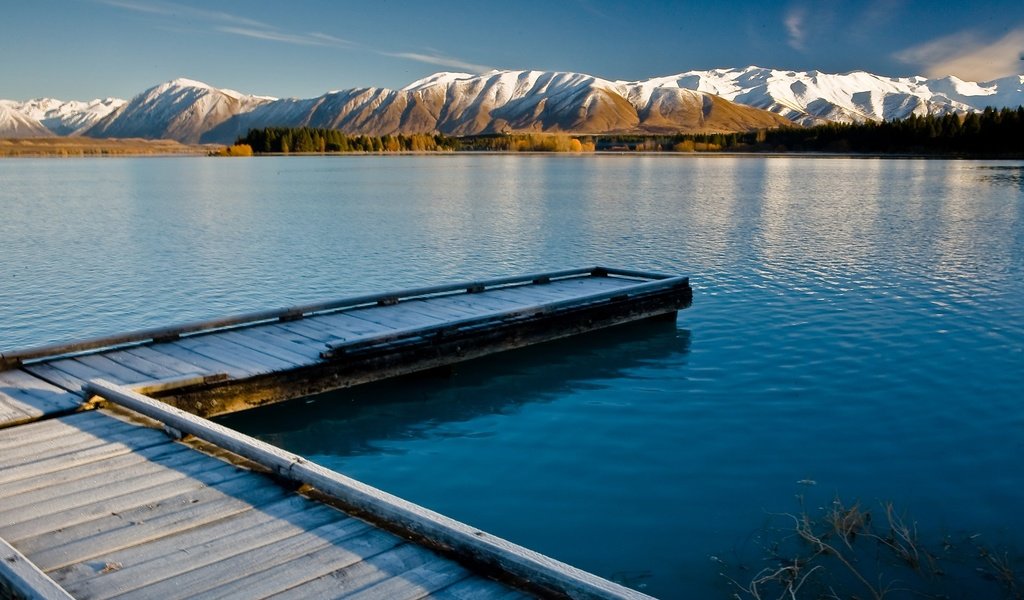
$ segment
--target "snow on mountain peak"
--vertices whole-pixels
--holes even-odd
[[[88,135],[98,137],[164,137],[186,141],[229,141],[250,127],[312,125],[360,133],[439,131],[455,135],[495,131],[682,131],[777,126],[782,122],[771,115],[746,112],[740,121],[701,120],[701,110],[723,105],[721,99],[774,113],[800,124],[902,119],[914,114],[961,114],[989,107],[1015,107],[1024,103],[1024,74],[978,83],[955,78],[885,77],[859,70],[836,74],[749,66],[690,71],[638,81],[611,81],[581,73],[531,70],[496,70],[481,74],[442,71],[413,82],[399,90],[368,88],[335,91],[317,98],[280,100],[223,89],[192,79],[179,78],[151,87],[128,101],[112,98],[82,102],[39,98],[23,102],[0,100],[9,130],[39,135],[42,128],[59,135]]]

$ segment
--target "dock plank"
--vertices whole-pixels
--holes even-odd
[[[126,349],[125,352],[141,358],[155,362],[179,372],[183,375],[197,373],[201,374],[228,373],[233,376],[238,376],[245,373],[236,367],[215,361],[209,358],[189,351],[170,342],[164,342]]]
[[[119,421],[112,421],[104,427],[101,433],[77,430],[73,430],[57,437],[21,443],[13,447],[6,448],[0,456],[0,468],[9,468],[38,460],[41,456],[62,454],[76,451],[88,447],[117,440],[122,434],[139,435],[139,428],[132,424]]]
[[[7,500],[0,509],[0,520],[9,522],[28,521],[103,502],[111,498],[188,477],[184,470],[199,461],[202,456],[186,450],[178,454],[180,460],[175,469],[157,468],[150,463],[138,463],[126,466],[114,472],[104,473],[102,477],[92,477],[70,481],[37,489]]]
[[[0,402],[7,402],[31,414],[37,411],[42,414],[47,414],[58,411],[68,410],[78,405],[80,398],[62,389],[19,369],[0,371]]]
[[[254,548],[270,548],[278,541],[338,519],[338,511],[293,494],[282,500],[257,509],[245,511],[206,525],[179,532],[52,571],[49,575],[72,593],[85,596],[106,597],[121,595],[167,580],[171,580],[198,568],[213,564]],[[122,565],[115,571],[104,571],[102,564]],[[149,590],[144,595],[155,598]]]
[[[168,479],[162,483],[157,481],[151,486],[113,496],[101,504],[74,507],[34,519],[15,522],[1,530],[0,537],[38,549],[60,544],[60,540],[73,540],[76,536],[83,537],[112,528],[119,529],[135,521],[142,523],[151,511],[173,501],[192,502],[180,495],[204,490],[216,485],[229,485],[245,477],[245,471],[229,469],[222,464],[204,471],[196,469],[194,464],[182,467],[191,470],[194,474]]]
[[[0,430],[0,451],[35,441],[46,439],[50,439],[71,433],[89,431],[96,427],[106,427],[106,421],[109,417],[95,411],[83,411],[63,418],[45,422],[41,421],[19,425],[18,427]]]
[[[33,562],[46,572],[146,541],[205,524],[282,498],[287,492],[277,485],[243,476],[228,481],[169,498],[155,505],[137,508],[106,519],[100,524],[92,522],[63,529],[45,536],[45,541],[38,537],[23,539],[17,545],[31,556]],[[83,529],[97,531],[87,537]]]
[[[523,592],[506,586],[495,581],[479,577],[475,577],[458,582],[432,593],[431,598],[437,600],[527,600],[534,597]]]
[[[314,317],[308,320],[311,324],[315,323],[326,327],[336,337],[362,337],[390,331],[399,328],[394,326],[379,323],[375,321],[360,318],[352,314],[352,310],[343,312]]]
[[[310,317],[304,319],[281,323],[270,326],[287,332],[293,335],[297,335],[322,344],[337,337],[329,326],[323,322],[322,317]]]
[[[111,473],[147,461],[159,459],[161,455],[182,452],[184,447],[177,444],[169,443],[162,445],[153,446],[138,451],[91,463],[81,464],[57,471],[6,483],[0,489],[0,510],[9,506],[5,499],[43,488],[62,485],[73,481],[104,477],[107,473]]]
[[[471,577],[471,573],[457,564],[445,559],[436,558],[404,572],[394,574],[373,585],[347,596],[353,600],[373,600],[386,597],[391,600],[415,600],[426,597],[443,588]]]
[[[318,577],[268,596],[276,600],[300,600],[304,598],[334,598],[349,597],[390,578],[398,576],[437,558],[435,554],[411,544],[401,544],[371,556],[366,556],[345,566],[328,572]],[[386,595],[382,595],[377,598],[391,598]]]
[[[358,309],[345,312],[349,316],[392,328],[397,329],[435,325],[442,323],[447,319],[435,317],[429,317],[410,310],[403,304],[397,304],[392,306]]]
[[[143,358],[127,350],[116,350],[103,354],[103,356],[119,364],[144,374],[150,379],[164,379],[190,375],[199,374],[200,370],[193,365],[181,365],[168,360],[157,362],[152,359]]]
[[[107,373],[101,377],[109,379],[116,377],[126,384],[131,384],[152,379],[153,376],[131,368],[117,362],[111,359],[105,354],[89,354],[76,357],[72,360],[88,366],[102,373]]]
[[[157,436],[139,434],[129,439],[121,439],[116,442],[94,445],[71,452],[67,452],[54,456],[41,457],[36,461],[6,468],[0,471],[0,484],[48,473],[110,457],[128,453],[166,442],[166,437],[161,435]]]
[[[283,565],[288,565],[315,551],[367,533],[371,527],[364,522],[354,519],[343,519],[291,535],[267,545],[257,544],[227,558],[186,571],[172,578],[162,580],[144,588],[145,594],[149,597],[173,600],[194,597],[216,597],[210,592],[215,588],[258,577],[263,571]],[[126,596],[112,596],[117,599]]]
[[[329,544],[303,554],[295,560],[304,566],[301,570],[295,569],[292,563],[283,563],[210,590],[209,595],[216,598],[245,600],[249,598],[263,598],[297,586],[328,573],[339,572],[343,573],[355,565],[367,563],[375,557],[390,554],[397,546],[401,555],[411,561],[430,553],[424,549],[404,543],[401,539],[380,529],[371,529],[361,534],[347,538],[344,544]]]
[[[460,306],[444,302],[439,299],[435,300],[414,300],[401,303],[409,310],[421,314],[428,317],[445,321],[452,320],[457,320],[479,316],[486,313],[480,310],[476,310],[472,309],[467,306]]]
[[[308,348],[293,348],[282,338],[275,339],[260,333],[259,327],[249,329],[222,333],[219,337],[254,351],[285,361],[293,366],[302,366],[319,360],[319,355]]]
[[[59,369],[55,368],[52,363],[35,363],[22,367],[23,370],[60,388],[77,395],[81,395],[81,389],[85,382],[82,378],[71,375]]]
[[[278,337],[299,346],[322,349],[324,343],[333,337],[322,329],[304,327],[303,320],[267,325],[258,329],[263,335]]]
[[[250,350],[213,334],[208,334],[179,340],[168,344],[168,346],[176,346],[207,357],[221,363],[227,364],[241,370],[249,376],[283,370],[293,367],[292,363]]]

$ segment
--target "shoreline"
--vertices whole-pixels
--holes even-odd
[[[752,158],[818,158],[961,160],[1024,160],[1024,156],[947,154],[798,152],[746,152],[724,151],[700,152],[601,150],[588,152],[512,151],[468,150],[444,151],[319,152],[259,153],[252,157],[292,157],[429,156],[476,155],[497,156],[509,155],[582,157],[587,156],[632,156]],[[50,137],[46,138],[0,138],[0,158],[92,158],[115,157],[179,157],[242,158],[246,157],[216,157],[209,154],[225,146],[221,144],[185,144],[172,140],[153,140],[137,138],[98,139],[75,137]]]

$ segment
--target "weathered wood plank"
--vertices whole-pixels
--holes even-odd
[[[21,406],[16,406],[13,401],[7,402],[5,397],[0,397],[0,424],[18,424],[32,420],[33,416],[19,407]]]
[[[403,303],[391,306],[357,309],[346,311],[347,315],[396,329],[415,326],[425,326],[443,323],[447,319],[423,315],[408,309]]]
[[[466,306],[459,306],[439,301],[413,300],[401,303],[407,310],[421,314],[425,316],[443,321],[455,319],[461,319],[480,315],[485,313],[481,311],[471,309]]]
[[[432,593],[430,597],[436,600],[527,600],[534,597],[520,591],[509,587],[498,582],[480,577],[474,577],[459,582]]]
[[[206,525],[179,532],[53,571],[49,574],[74,594],[91,597],[107,597],[125,594],[221,561],[246,551],[262,547],[267,554],[272,553],[275,542],[344,518],[338,511],[296,495],[292,495],[282,500],[257,509],[245,511]],[[116,571],[103,571],[106,564],[121,565]]]
[[[261,333],[258,328],[226,332],[217,336],[253,350],[287,362],[294,366],[304,366],[319,361],[319,357],[311,352],[311,348],[293,348],[294,345],[282,338],[275,339],[271,336]]]
[[[8,429],[0,430],[0,453],[9,448],[15,447],[38,440],[55,438],[73,432],[89,431],[94,427],[105,427],[111,417],[95,411],[85,411],[56,419],[35,422]]]
[[[321,598],[325,599],[346,597],[360,590],[378,583],[383,579],[397,576],[404,572],[437,558],[434,554],[412,544],[402,544],[379,554],[365,557],[359,561],[344,565],[322,575],[267,597],[267,600],[300,600],[304,598]],[[383,594],[377,598],[390,598]]]
[[[436,558],[403,572],[390,566],[381,569],[389,575],[380,582],[347,596],[353,600],[374,600],[384,598],[391,600],[419,600],[447,586],[471,577],[471,573],[451,560]]]
[[[19,444],[15,447],[6,448],[0,456],[0,469],[12,467],[75,451],[96,445],[119,440],[124,433],[133,436],[138,435],[140,427],[118,420],[112,420],[100,432],[90,431],[72,431],[58,437]]]
[[[131,377],[127,378],[122,377],[121,374],[110,373],[83,363],[74,358],[66,358],[46,362],[45,365],[51,368],[56,369],[76,379],[86,381],[96,378],[102,378],[124,384],[129,384],[133,382]],[[38,368],[35,364],[26,368],[34,371]],[[140,374],[133,372],[134,377],[143,378]]]
[[[153,376],[128,367],[117,362],[102,354],[81,355],[72,360],[86,365],[102,373],[108,373],[107,378],[116,377],[127,384],[131,384],[155,378]]]
[[[177,346],[243,370],[248,376],[288,369],[293,365],[270,356],[261,354],[220,338],[215,334],[207,334],[192,338],[184,338],[168,345]]]
[[[295,558],[295,565],[291,562],[277,565],[254,574],[211,589],[205,594],[224,600],[235,598],[242,600],[250,598],[263,598],[289,589],[328,573],[337,572],[339,576],[335,584],[341,584],[345,571],[370,560],[374,557],[387,554],[400,558],[407,564],[420,562],[433,555],[422,548],[407,544],[395,536],[378,529],[372,529],[362,534],[346,539],[344,544],[329,544]],[[378,572],[378,567],[367,564],[372,570]],[[393,556],[392,562],[399,562]],[[297,563],[302,568],[296,568]]]
[[[38,416],[74,409],[80,402],[80,398],[62,389],[21,370],[0,371],[0,402],[8,403],[31,416]]]
[[[313,341],[323,343],[336,337],[331,331],[328,325],[322,321],[322,317],[312,317],[297,321],[293,321],[276,324],[273,326],[286,331],[295,335],[300,335]]]
[[[110,498],[182,478],[187,477],[182,471],[200,460],[202,455],[183,446],[170,443],[159,448],[163,450],[166,446],[177,447],[177,452],[165,452],[161,455],[166,459],[177,459],[174,470],[147,462],[139,462],[122,466],[120,469],[69,481],[63,481],[7,498],[0,503],[0,522],[15,522],[31,520],[43,516],[100,503]]]
[[[44,515],[36,519],[20,521],[0,529],[0,535],[24,548],[34,550],[57,546],[64,542],[86,537],[105,530],[118,531],[135,522],[141,523],[157,511],[168,511],[171,505],[191,503],[194,498],[182,496],[191,493],[199,493],[217,486],[249,486],[245,479],[247,472],[222,463],[200,469],[194,464],[189,466],[190,476],[174,478],[136,491],[114,496],[102,503],[71,508],[61,512]]]
[[[118,440],[116,443],[102,443],[54,456],[49,456],[33,462],[7,468],[0,470],[0,484],[48,473],[110,457],[135,451],[166,442],[166,437],[161,434],[155,435],[140,435]]]
[[[72,596],[51,579],[16,549],[0,538],[0,596],[5,598],[10,597],[25,600],[74,600]]]
[[[302,357],[307,363],[315,354],[315,349],[323,347],[320,342],[282,328],[275,324],[250,328],[239,331],[256,338],[268,344],[281,347]]]
[[[65,372],[58,369],[47,363],[37,363],[23,367],[23,370],[54,385],[77,395],[80,394],[81,388],[85,381],[84,379],[70,375]]]
[[[551,302],[564,300],[572,297],[572,294],[565,290],[554,292],[539,290],[540,286],[536,286],[536,288],[529,289],[521,288],[507,288],[486,292],[492,298],[496,298],[514,302],[523,307]]]
[[[499,567],[510,575],[557,593],[582,598],[624,598],[647,599],[647,596],[489,534],[322,467],[293,454],[136,393],[129,389],[102,381],[92,381],[88,386],[89,391],[162,422],[183,432],[191,434],[260,464],[288,479],[308,485],[375,520],[388,523],[389,527],[457,552],[468,560]]]
[[[126,350],[117,350],[107,352],[101,355],[111,360],[146,375],[152,379],[164,379],[200,373],[200,369],[192,365],[182,365],[186,368],[175,368],[171,361],[157,362],[150,359],[143,358]]]
[[[171,343],[160,343],[147,346],[134,347],[123,351],[125,352],[162,365],[185,374],[198,373],[208,374],[225,372],[233,376],[243,375],[244,371],[233,366],[218,362],[204,356],[196,354]]]
[[[499,312],[513,309],[517,307],[518,303],[491,297],[486,292],[475,294],[463,294],[452,296],[446,296],[427,299],[423,301],[433,304],[439,304],[468,310],[483,314],[494,312]]]
[[[330,332],[336,337],[357,337],[370,335],[395,329],[395,327],[356,317],[347,312],[327,315],[308,320],[328,327]]]
[[[265,335],[283,339],[293,344],[304,347],[317,348],[322,347],[324,341],[331,339],[331,335],[323,330],[315,330],[311,332],[303,328],[301,321],[292,322],[269,325],[258,328],[259,331]],[[291,327],[294,325],[299,327]]]
[[[259,577],[265,570],[295,561],[310,553],[334,544],[339,544],[350,538],[366,534],[371,530],[371,526],[356,519],[344,519],[326,524],[295,535],[289,536],[266,545],[256,545],[230,557],[186,571],[143,588],[141,592],[144,596],[169,600],[197,597],[217,597],[209,592],[214,588],[252,577]],[[126,598],[131,594],[113,597]]]
[[[20,480],[6,483],[0,487],[0,510],[7,506],[6,499],[39,489],[62,485],[74,481],[102,477],[106,474],[130,467],[136,464],[158,459],[165,454],[172,454],[187,451],[187,447],[169,442],[118,456],[89,463],[82,464]]]
[[[37,538],[24,539],[18,543],[41,569],[48,571],[198,526],[280,499],[288,492],[276,484],[256,481],[255,477],[242,477],[217,486],[208,487],[167,500],[154,507],[143,507],[122,513],[120,523],[126,523],[117,528],[114,517],[104,520],[103,527],[95,535],[85,536],[85,531],[95,527],[95,523],[63,529],[55,534],[47,535],[44,543],[40,544]]]

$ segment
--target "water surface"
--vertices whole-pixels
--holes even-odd
[[[454,280],[596,264],[689,274],[695,301],[673,324],[642,324],[482,360],[452,371],[344,391],[224,419],[226,423],[419,503],[591,571],[663,597],[731,596],[719,562],[753,561],[750,541],[770,512],[795,511],[795,493],[826,503],[834,493],[872,505],[887,498],[910,512],[925,536],[967,531],[1022,554],[1024,523],[1024,412],[1018,397],[1024,386],[1024,189],[1019,162],[658,156],[462,156],[278,158],[218,160],[187,158],[0,161],[0,347],[4,349],[250,310]]]

